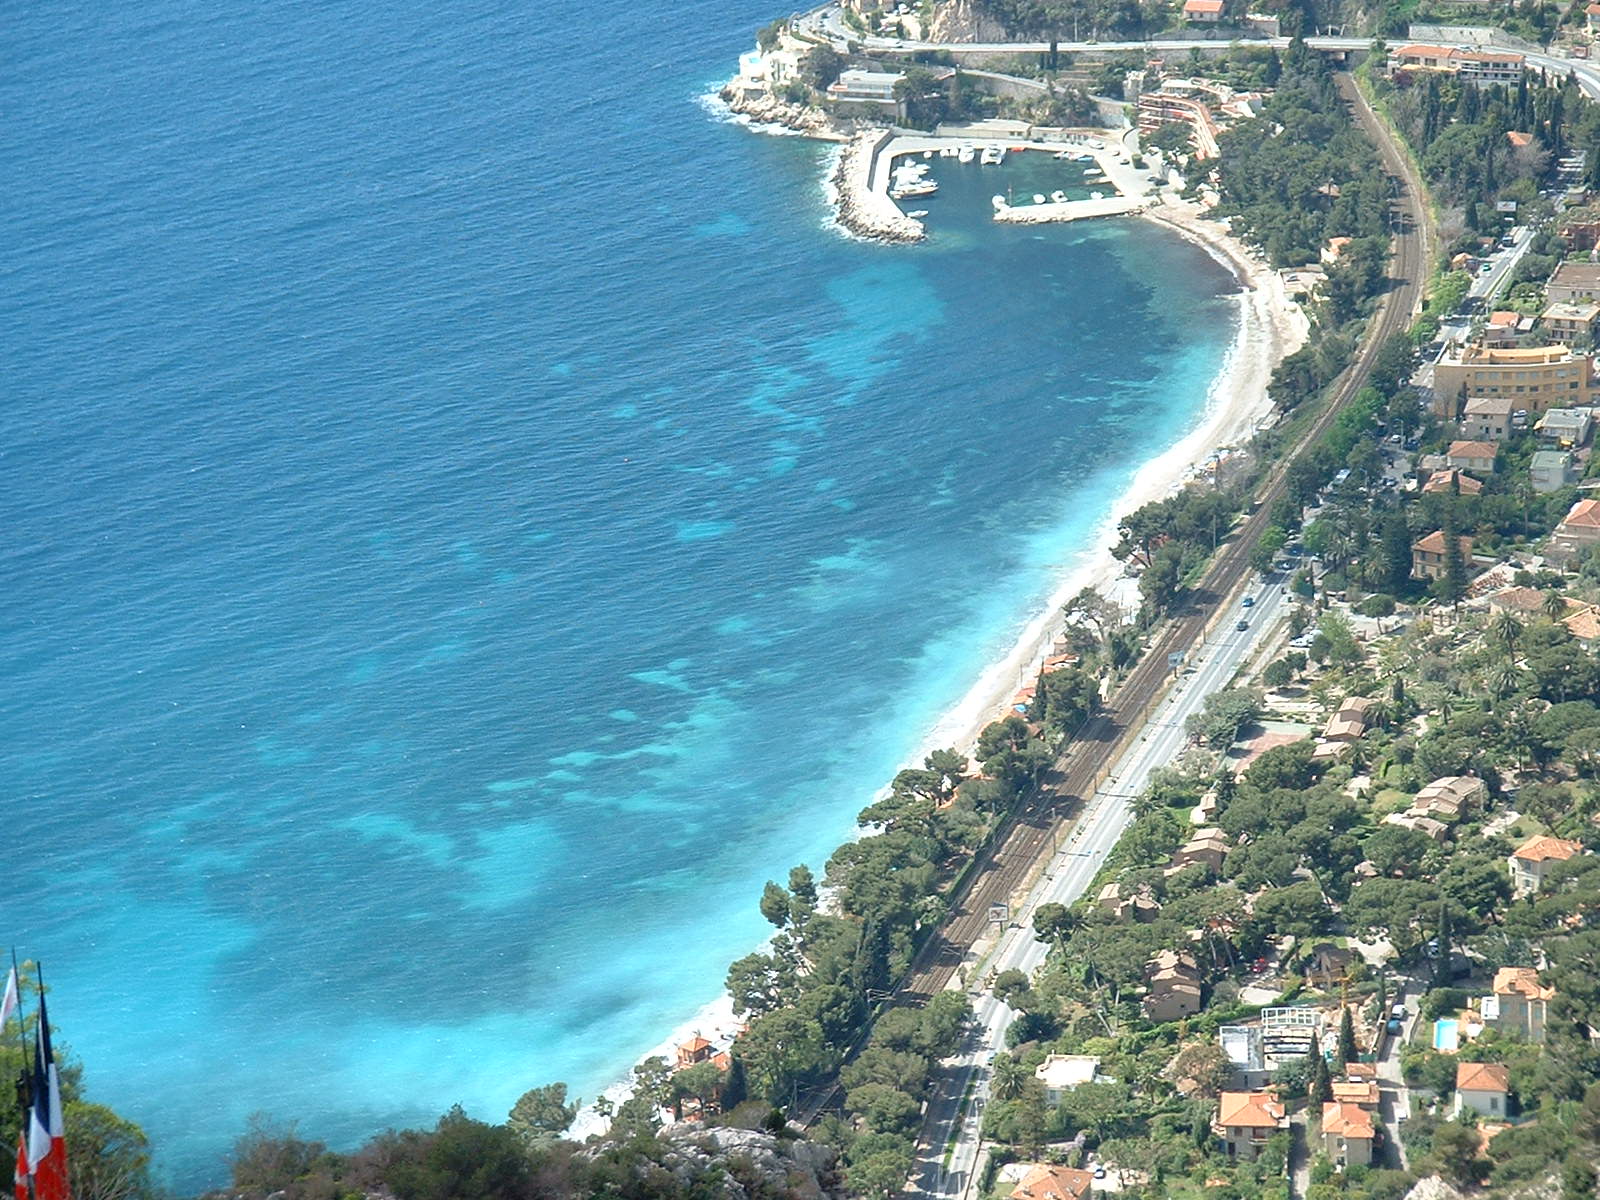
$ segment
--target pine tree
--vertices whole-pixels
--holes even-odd
[[[1441,901],[1439,907],[1437,942],[1437,955],[1434,962],[1433,977],[1433,987],[1447,987],[1452,979],[1451,962],[1453,952],[1449,911],[1447,902]]]
[[[1466,571],[1458,522],[1453,504],[1446,508],[1442,531],[1444,546],[1444,572],[1438,583],[1438,596],[1444,602],[1457,607],[1466,594]]]

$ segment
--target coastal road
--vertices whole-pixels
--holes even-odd
[[[1224,605],[1250,577],[1249,553],[1269,523],[1272,506],[1284,495],[1286,455],[1262,490],[1254,510],[1217,553],[1195,589],[1189,606],[1165,626],[1119,689],[1067,749],[1038,793],[1029,799],[998,846],[983,855],[964,893],[953,897],[951,915],[920,953],[898,999],[917,1004],[951,985],[973,946],[988,932],[990,904],[1010,903],[1061,841],[1072,821],[1092,822],[1092,803],[1136,739],[1160,732],[1163,714],[1157,709],[1169,681],[1171,655],[1193,662],[1211,630],[1234,611]],[[1349,77],[1341,76],[1338,82],[1355,118],[1372,139],[1393,182],[1394,250],[1390,271],[1393,287],[1380,300],[1352,364],[1330,385],[1328,403],[1301,441],[1306,446],[1324,433],[1365,382],[1379,350],[1391,335],[1404,332],[1419,309],[1426,267],[1423,245],[1426,216],[1406,159],[1389,140],[1387,131],[1362,101]],[[970,1120],[962,1127],[960,1142],[975,1134]],[[948,1194],[949,1181],[936,1178],[930,1182]]]
[[[1033,911],[1043,903],[1071,904],[1083,894],[1131,820],[1131,800],[1145,790],[1152,772],[1176,759],[1188,742],[1184,722],[1202,708],[1205,698],[1228,685],[1286,617],[1292,605],[1283,573],[1252,592],[1254,607],[1230,606],[1228,620],[1200,647],[1140,736],[1117,761],[1111,776],[1089,801],[992,951],[977,965],[979,977],[1012,969],[1032,974],[1045,960],[1049,947],[1035,938],[1032,928]],[[960,1197],[968,1191],[981,1165],[979,1127],[989,1095],[990,1062],[1005,1046],[1004,1033],[1016,1013],[982,987],[981,978],[970,984],[975,1024],[961,1053],[941,1064],[932,1085],[915,1176],[916,1190],[931,1196]],[[1248,622],[1246,631],[1235,628],[1240,618]]]
[[[956,55],[985,55],[1057,52],[1067,54],[1147,53],[1162,54],[1209,47],[1223,50],[1230,46],[1287,48],[1290,39],[1283,37],[1233,37],[1234,30],[1221,31],[1216,37],[1101,41],[1096,39],[1048,41],[1024,40],[1001,42],[930,42],[859,34],[844,26],[838,3],[830,3],[791,17],[791,26],[799,35],[830,43],[841,52],[848,53],[853,45],[859,53],[874,55],[911,55],[934,50]],[[1573,76],[1586,97],[1600,100],[1600,61],[1584,60],[1519,47],[1529,65],[1558,76]],[[1359,52],[1371,50],[1372,38],[1313,36],[1304,40],[1313,49],[1338,52]]]
[[[1193,657],[1225,599],[1238,590],[1251,573],[1248,556],[1269,523],[1272,506],[1284,495],[1285,456],[1260,494],[1254,510],[1217,553],[1193,592],[1186,610],[1167,623],[1121,686],[1073,742],[997,848],[985,855],[964,894],[954,898],[951,918],[922,950],[902,991],[910,998],[924,1000],[950,984],[970,947],[986,932],[989,904],[1005,902],[1026,882],[1069,820],[1076,819],[1085,797],[1093,797],[1115,761],[1140,730],[1168,682],[1171,656]],[[1357,118],[1372,138],[1394,180],[1396,229],[1391,275],[1395,285],[1380,300],[1366,336],[1352,362],[1329,389],[1330,401],[1302,440],[1307,445],[1326,431],[1365,381],[1380,347],[1389,337],[1406,329],[1418,310],[1425,273],[1422,239],[1425,217],[1414,186],[1407,181],[1408,163],[1388,141],[1386,130],[1365,105],[1346,75],[1339,82]]]

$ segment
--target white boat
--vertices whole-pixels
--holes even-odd
[[[992,198],[992,205],[997,211],[1008,207],[1008,202],[1005,196],[996,194]]]
[[[898,200],[934,194],[938,189],[938,184],[932,181],[918,181],[895,186],[890,192],[891,199]]]
[[[1104,198],[1104,193],[1099,191],[1092,191],[1090,194],[1090,198],[1094,200],[1100,200]]]
[[[988,146],[983,149],[980,160],[982,165],[999,165],[1003,163],[1006,151],[1002,146]]]
[[[1055,160],[1062,161],[1068,160],[1077,157],[1070,151],[1066,150],[1062,150],[1053,155]]]
[[[924,218],[929,215],[929,210],[913,210],[905,214],[909,217],[915,219]]]
[[[1053,203],[1065,203],[1069,200],[1066,194],[1063,190],[1056,190],[1051,193],[1050,198]]]
[[[962,146],[957,153],[958,161],[963,164],[968,164],[972,162],[976,156],[976,150],[971,146]]]
[[[1038,204],[1042,204],[1046,203],[1046,195],[1039,193],[1035,193],[1032,197],[1033,203]]]
[[[932,149],[928,150],[925,150],[921,156],[925,159],[931,159],[933,155]]]

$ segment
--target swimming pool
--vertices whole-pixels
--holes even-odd
[[[1455,1019],[1439,1019],[1434,1022],[1433,1046],[1436,1051],[1455,1052],[1459,1046],[1459,1021]]]

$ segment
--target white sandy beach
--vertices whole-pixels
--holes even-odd
[[[1169,196],[1145,209],[1140,217],[1163,224],[1201,245],[1240,281],[1238,328],[1221,370],[1211,384],[1202,418],[1187,435],[1139,469],[1102,523],[1094,539],[1063,572],[1045,607],[1028,621],[1010,651],[991,664],[956,705],[935,724],[907,762],[915,765],[932,749],[953,746],[971,755],[982,728],[1004,713],[1019,687],[1031,683],[1052,639],[1060,629],[1062,605],[1084,587],[1092,586],[1136,605],[1137,589],[1123,574],[1123,565],[1110,554],[1122,516],[1183,486],[1218,449],[1246,442],[1269,417],[1268,382],[1277,363],[1304,343],[1309,327],[1302,309],[1289,298],[1280,276],[1220,224],[1204,218],[1198,205]],[[725,992],[701,1008],[646,1055],[672,1056],[674,1046],[696,1033],[722,1045],[730,1043],[738,1024]],[[573,1129],[578,1137],[602,1130],[605,1124],[586,1108]],[[623,1080],[607,1089],[606,1095],[617,1103],[629,1093]],[[829,167],[830,186],[838,186],[836,159]]]

